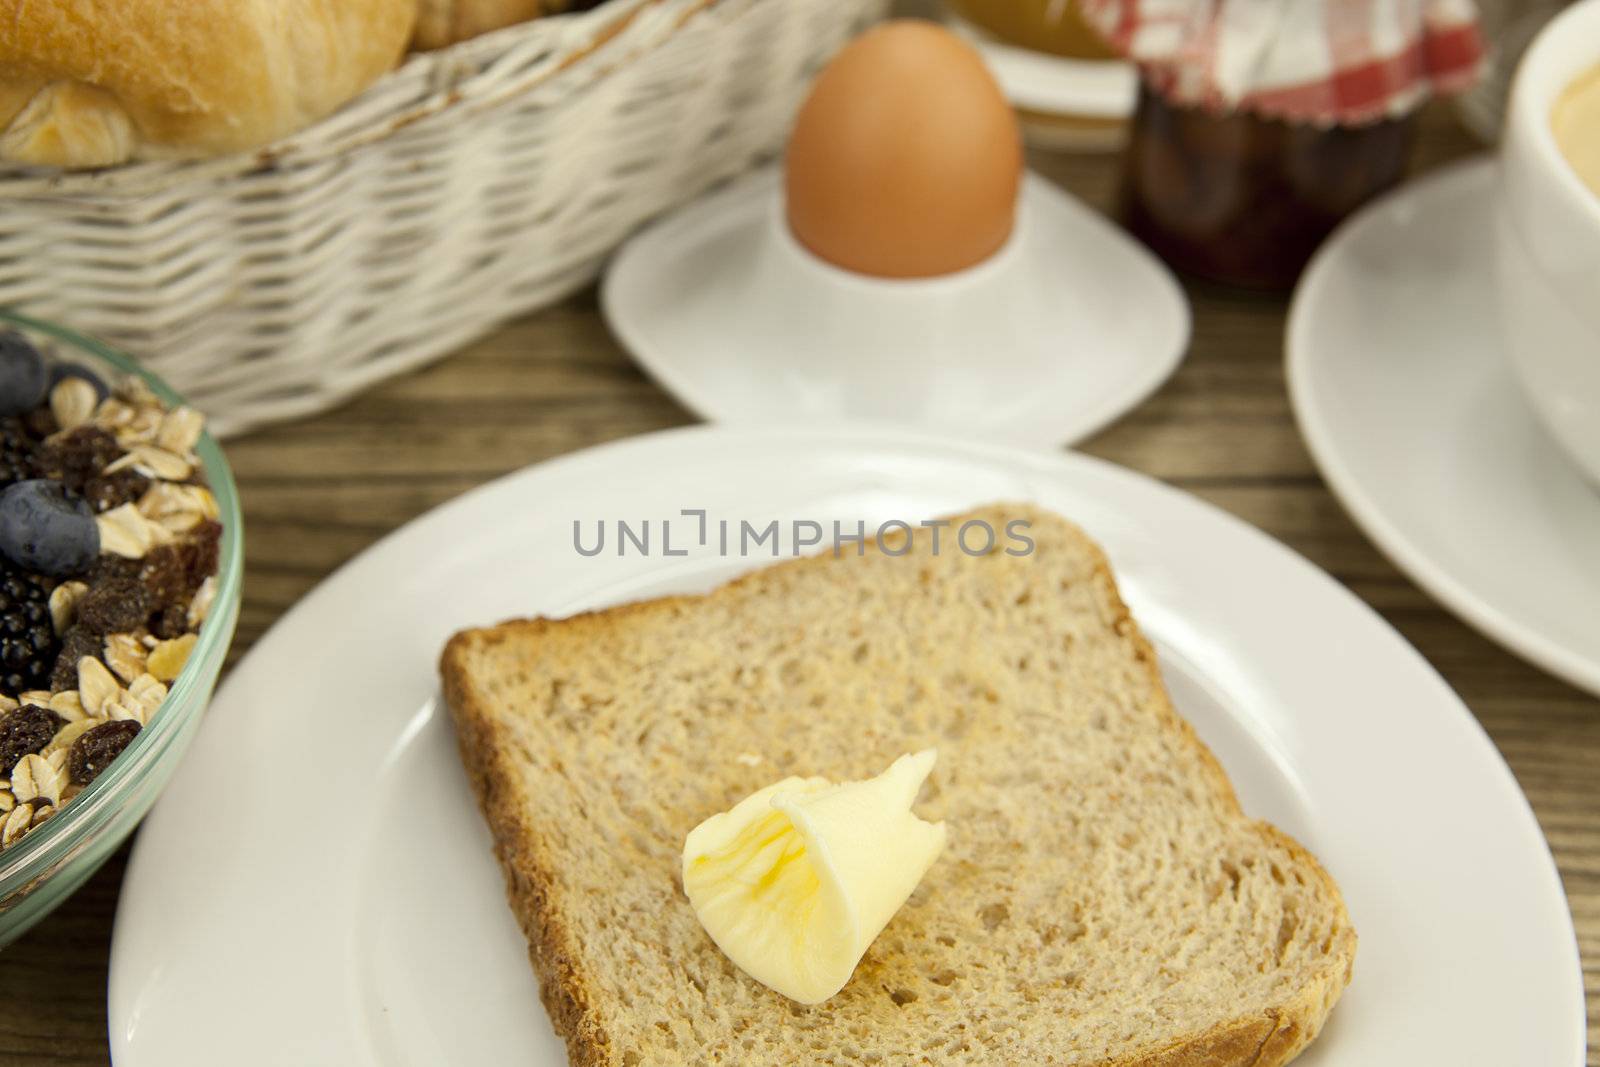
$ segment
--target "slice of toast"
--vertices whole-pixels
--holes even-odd
[[[997,506],[956,518],[935,555],[923,528],[900,557],[875,546],[770,566],[703,597],[668,598],[560,620],[520,620],[455,636],[440,666],[465,765],[488,821],[549,1013],[578,1067],[1005,1064],[1122,1067],[1270,1067],[1289,1061],[1315,1037],[1349,979],[1357,940],[1334,882],[1306,850],[1272,826],[1243,815],[1221,766],[1169,704],[1152,651],[1127,612],[1101,550],[1069,522],[1026,506]],[[902,754],[930,747],[940,752],[917,814],[948,823],[948,847],[837,996],[816,1007],[797,1006],[739,972],[704,933],[680,887],[680,851],[688,829],[787,774],[867,779]],[[970,516],[1001,530],[1024,519],[1034,551],[967,556],[948,535]]]

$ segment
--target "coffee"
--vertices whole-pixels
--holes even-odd
[[[1570,82],[1556,102],[1551,113],[1551,123],[1558,148],[1581,180],[1600,196],[1600,64]]]

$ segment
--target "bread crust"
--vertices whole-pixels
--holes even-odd
[[[462,760],[493,836],[496,855],[505,876],[508,898],[528,941],[531,962],[540,981],[541,997],[558,1034],[565,1038],[572,1067],[625,1067],[596,1010],[596,997],[577,962],[576,940],[546,891],[555,881],[554,864],[538,845],[538,834],[530,833],[516,799],[516,775],[504,762],[505,742],[468,665],[478,649],[501,643],[536,641],[555,628],[568,625],[617,625],[639,614],[692,609],[695,603],[767,579],[776,571],[796,572],[831,562],[826,554],[777,563],[734,579],[705,596],[668,596],[553,620],[545,618],[511,619],[492,627],[459,631],[446,645],[439,660],[443,692],[456,727]],[[1258,834],[1281,845],[1315,878],[1338,908],[1337,940],[1329,949],[1330,966],[1283,1003],[1266,1010],[1227,1019],[1174,1043],[1095,1063],[1094,1067],[1280,1067],[1294,1059],[1318,1034],[1352,976],[1357,939],[1336,883],[1315,857],[1295,839],[1264,820],[1246,820]],[[1095,558],[1094,575],[1114,615],[1108,625],[1130,643],[1148,676],[1164,722],[1201,756],[1214,789],[1237,817],[1245,819],[1234,788],[1217,758],[1170,702],[1153,647],[1142,634],[1121,596],[1107,557],[1097,543],[1080,534]],[[978,516],[1039,514],[1031,505],[997,504],[948,518],[952,527]]]
[[[417,0],[93,0],[77,4],[0,1],[0,148],[0,159],[30,165],[99,168],[133,159],[199,157],[255,148],[289,134],[340,106],[398,63],[411,33]]]
[[[423,50],[439,48],[495,30],[543,16],[561,12],[571,6],[570,0],[421,0],[413,46]]]

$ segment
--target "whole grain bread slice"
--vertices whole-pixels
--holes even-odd
[[[703,597],[667,598],[561,620],[530,619],[459,633],[444,650],[441,673],[465,765],[488,822],[550,1015],[578,1067],[985,1064],[1120,1067],[1272,1067],[1294,1058],[1317,1034],[1349,979],[1357,941],[1335,883],[1306,850],[1272,826],[1243,815],[1224,771],[1169,702],[1152,651],[1124,607],[1101,549],[1067,521],[1027,506],[997,505],[953,520],[1027,521],[1032,553],[969,556],[946,541],[934,555],[925,531],[903,540],[766,567]],[[902,754],[932,746],[940,758],[916,811],[949,827],[949,846],[837,996],[817,1007],[797,1006],[740,973],[703,932],[680,888],[678,857],[688,829],[786,774],[865,779]]]

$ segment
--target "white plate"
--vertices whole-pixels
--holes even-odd
[[[1121,230],[1044,178],[1025,177],[1012,239],[988,261],[954,275],[912,280],[874,279],[840,270],[819,260],[794,240],[781,213],[779,173],[772,168],[718,190],[651,226],[626,242],[607,270],[600,297],[609,326],[646,371],[692,410],[710,420],[749,423],[867,419],[915,424],[1023,444],[1055,446],[1080,440],[1135,406],[1171,375],[1187,348],[1190,332],[1189,303],[1168,269]]]
[[[1600,493],[1584,481],[1534,419],[1507,367],[1493,289],[1494,164],[1480,159],[1408,185],[1368,208],[1338,231],[1313,261],[1294,296],[1287,337],[1289,385],[1300,427],[1325,478],[1360,525],[1403,570],[1463,619],[1527,659],[1578,686],[1600,694]]]
[[[1160,483],[1083,456],[1037,454],[878,428],[817,432],[701,427],[622,442],[532,468],[465,496],[393,535],[332,577],[292,610],[231,674],[187,760],[141,833],[122,892],[112,957],[109,1020],[118,1067],[212,1067],[226,1048],[230,1067],[566,1063],[545,1016],[436,692],[435,656],[452,630],[519,613],[559,613],[711,584],[750,564],[694,550],[684,558],[576,554],[573,521],[669,519],[686,507],[737,520],[921,519],[992,499],[1029,499],[1077,519],[1109,548],[1128,600],[1158,648],[1177,703],[1226,765],[1248,810],[1277,822],[1315,851],[1342,885],[1361,940],[1354,981],[1321,1040],[1302,1062],[1311,1067],[1509,1066],[1582,1067],[1585,1011],[1574,933],[1550,853],[1513,778],[1472,717],[1432,669],[1366,606],[1298,556],[1243,523]]]

